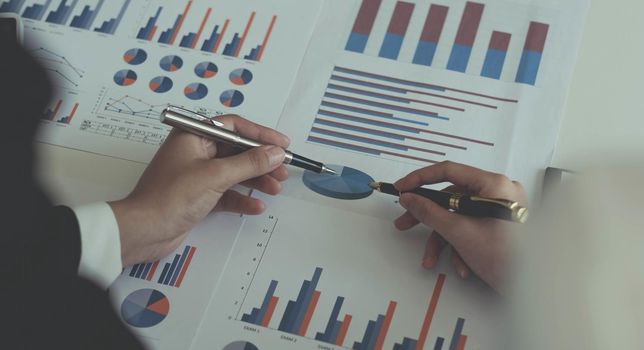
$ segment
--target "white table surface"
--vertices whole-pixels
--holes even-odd
[[[600,163],[622,159],[644,160],[644,115],[641,104],[644,100],[644,47],[644,0],[590,0],[590,10],[576,68],[553,162],[554,166],[573,169],[581,168],[590,162]],[[123,197],[133,188],[146,165],[45,144],[39,144],[39,164],[38,171],[43,183],[58,204],[74,205],[101,200],[111,200]]]

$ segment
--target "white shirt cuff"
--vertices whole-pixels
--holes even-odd
[[[118,276],[122,272],[121,251],[121,245],[118,224],[111,208],[106,202],[99,202],[90,204],[76,207],[71,209],[75,212],[80,229],[81,243],[81,258],[78,272],[80,276],[84,277],[91,280],[106,289]]]

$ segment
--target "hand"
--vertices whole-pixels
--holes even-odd
[[[502,290],[502,285],[510,256],[512,228],[517,224],[490,218],[473,218],[451,212],[439,206],[430,200],[411,193],[403,193],[400,198],[400,204],[408,211],[395,221],[396,227],[401,230],[408,230],[420,223],[434,229],[427,241],[423,263],[424,268],[431,269],[436,265],[442,250],[447,244],[452,246],[451,260],[461,278],[467,278],[471,270],[480,278],[498,291]],[[526,200],[526,194],[520,183],[511,181],[506,176],[451,162],[443,162],[413,172],[393,184],[401,192],[409,191],[426,184],[448,182],[454,184],[446,190],[467,194],[493,198],[500,198],[513,200],[523,204]]]
[[[118,222],[121,240],[122,264],[126,266],[139,262],[156,260],[165,256],[177,248],[192,227],[213,211],[224,211],[252,215],[260,214],[265,208],[263,201],[236,192],[230,188],[239,184],[273,195],[281,191],[281,182],[288,178],[287,169],[282,165],[285,155],[284,148],[288,147],[290,140],[276,131],[257,125],[238,116],[228,115],[216,118],[228,128],[245,137],[270,145],[240,153],[230,146],[214,142],[176,129],[172,131],[143,174],[134,190],[125,199],[110,203]]]

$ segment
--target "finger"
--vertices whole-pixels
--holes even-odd
[[[229,212],[250,215],[257,215],[262,213],[265,209],[265,204],[260,200],[237,192],[233,190],[227,190],[223,195],[213,210],[217,212]]]
[[[470,269],[458,253],[453,247],[450,259],[452,264],[455,268],[458,274],[462,279],[466,279],[469,277],[470,273]]]
[[[206,170],[211,175],[207,178],[211,181],[211,186],[216,190],[223,193],[231,187],[242,182],[270,173],[279,167],[282,163],[285,157],[285,153],[282,148],[275,146],[263,146],[246,151],[237,155],[224,158],[217,158],[209,161]]]
[[[394,185],[400,191],[409,191],[423,185],[448,182],[465,189],[471,193],[478,193],[487,186],[498,183],[501,180],[510,181],[502,175],[489,172],[476,168],[462,164],[446,161],[431,166],[414,171],[396,182]]]
[[[419,224],[419,222],[411,213],[407,211],[402,215],[394,221],[394,224],[397,229],[401,231],[405,231],[410,229]]]
[[[269,175],[265,175],[257,178],[252,179],[242,182],[241,185],[250,188],[257,190],[270,195],[277,195],[281,191],[282,187],[281,183],[274,178]]]
[[[287,168],[283,165],[282,165],[269,174],[269,175],[275,179],[280,182],[284,182],[285,181],[289,178],[289,174]]]
[[[222,115],[215,118],[220,122],[224,123],[225,127],[240,134],[241,136],[246,137],[264,144],[271,145],[276,145],[286,149],[289,145],[291,140],[287,136],[273,129],[262,126],[236,115]]]
[[[412,193],[403,193],[400,197],[400,205],[404,208],[416,219],[420,222],[444,234],[452,231],[454,227],[458,225],[459,220],[463,218],[441,207],[437,204],[428,199]]]
[[[427,269],[433,268],[437,263],[439,259],[440,254],[446,243],[442,237],[434,230],[428,238],[426,243],[425,252],[423,259],[423,267]]]

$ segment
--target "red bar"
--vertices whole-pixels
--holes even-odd
[[[475,39],[481,20],[484,8],[483,4],[471,2],[467,2],[461,20],[455,42],[457,44],[472,47],[474,44]]]
[[[493,31],[489,45],[489,49],[499,50],[500,51],[507,52],[510,42],[511,38],[511,34],[497,31]]]
[[[149,272],[147,277],[146,280],[151,281],[152,278],[158,266],[159,262],[160,261],[156,261],[152,266],[150,271]]]
[[[392,320],[397,304],[395,301],[390,301],[382,326],[375,345],[374,350],[381,350]]]
[[[193,41],[190,48],[194,49],[199,39],[202,34],[204,28],[211,13],[212,9],[210,8],[209,7],[196,35],[193,39]]]
[[[416,350],[423,350],[429,330],[439,299],[445,280],[446,276],[443,274],[439,274],[436,281],[432,296],[431,295],[430,301],[421,330],[416,347]]]
[[[258,62],[261,60],[263,53],[265,49],[270,36],[277,18],[277,16],[273,15],[272,19],[266,34],[262,43],[259,51],[256,58]]]
[[[50,120],[55,121],[55,118],[59,111],[62,103],[62,100],[58,100],[58,101],[53,111],[52,112],[52,117],[51,115]]]
[[[385,154],[423,162],[435,164],[439,162],[437,161],[431,160],[392,152],[382,150],[363,146],[358,146],[351,144],[314,136],[309,136],[308,138],[315,141],[315,140],[324,142],[328,144],[334,144],[339,147],[344,146],[352,147],[356,148],[356,147],[372,151],[378,152],[381,154]]]
[[[227,19],[226,20],[223,27],[221,32],[213,48],[212,52],[215,54],[224,36],[230,21],[231,20]]]
[[[459,338],[456,349],[459,350],[464,350],[466,345],[467,337],[466,335],[461,335]]]
[[[344,341],[350,325],[352,319],[352,315],[346,314],[342,322],[342,325],[339,331],[336,341],[336,345],[341,346],[343,346]]]
[[[158,28],[157,26],[154,26],[150,32],[147,38],[146,39],[146,40],[151,41],[155,34]]]
[[[241,49],[243,45],[248,33],[254,19],[256,13],[257,12],[253,11],[246,26],[238,46],[237,45],[236,51],[234,56],[238,58]]]
[[[397,1],[395,8],[388,27],[387,32],[392,34],[396,34],[401,36],[405,36],[415,5],[412,3]]]
[[[431,5],[427,16],[425,21],[420,40],[422,41],[429,42],[438,43],[440,39],[444,25],[449,9],[448,7],[439,5]]]
[[[76,112],[78,107],[79,107],[79,103],[76,103],[73,108],[69,116],[68,117],[67,124],[71,124],[71,122]]]
[[[304,319],[299,331],[299,335],[304,337],[306,333],[317,304],[318,300],[319,300],[320,292],[316,290],[313,294],[312,297],[311,301],[306,311]]]
[[[189,250],[188,256],[180,273],[175,285],[177,286],[175,287],[180,287],[181,284],[185,274],[190,264],[191,260],[192,259],[196,249],[195,247],[191,247],[190,252]]]
[[[527,36],[526,41],[524,48],[526,50],[537,52],[543,52],[545,44],[549,29],[549,25],[537,22],[531,22]]]
[[[264,327],[268,327],[269,324],[279,299],[278,297],[272,296],[272,297],[269,303],[268,308],[262,320],[261,321],[261,325]]]
[[[381,4],[382,0],[363,0],[357,16],[352,29],[352,32],[369,36],[373,27],[379,8]]]
[[[192,0],[190,0],[186,6],[186,7],[173,34],[170,40],[170,45],[173,45],[178,34],[187,15],[192,4]]]

